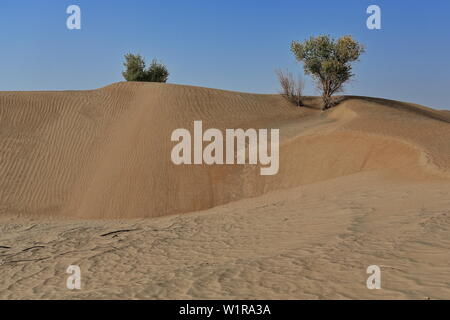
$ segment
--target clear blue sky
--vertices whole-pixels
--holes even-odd
[[[355,67],[357,77],[347,86],[346,93],[382,97],[414,102],[438,108],[450,108],[450,0],[421,1],[335,0],[153,0],[0,0],[0,90],[54,90],[98,88],[113,82],[121,81],[123,55],[128,52],[140,53],[149,60],[154,57],[161,59],[169,67],[171,74],[169,82],[248,92],[265,93],[277,93],[278,85],[274,72],[275,68],[289,68],[293,71],[303,71],[288,49],[292,40],[303,40],[312,35],[329,34],[336,37],[349,33],[366,46],[367,52]],[[382,30],[373,31],[366,28],[366,8],[371,4],[378,4],[382,10]],[[66,29],[66,8],[72,4],[80,5],[82,12],[82,29],[74,31]],[[308,94],[316,94],[309,80],[306,89]]]

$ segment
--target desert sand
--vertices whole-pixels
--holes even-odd
[[[295,107],[279,95],[258,95],[171,84],[117,83],[97,90],[56,92],[0,92],[0,299],[446,299],[450,298],[450,113],[413,104],[376,98],[345,96],[337,107],[324,112],[319,110],[320,100],[314,97],[305,97],[306,108]],[[280,172],[274,176],[260,176],[258,166],[177,166],[171,163],[171,134],[174,129],[192,127],[193,120],[202,120],[206,128],[280,128]],[[382,269],[382,290],[369,290],[366,286],[366,267],[377,264]],[[70,291],[66,287],[68,265],[79,265],[82,272],[82,289]]]

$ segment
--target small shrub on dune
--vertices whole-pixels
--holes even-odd
[[[303,106],[303,102],[302,102],[304,83],[300,75],[297,80],[294,79],[293,74],[289,72],[285,72],[281,70],[275,70],[281,87],[281,91],[280,93],[290,101],[294,103],[298,106]]]
[[[125,63],[124,61],[125,70],[122,74],[126,81],[158,82],[162,83],[166,83],[169,77],[169,73],[167,68],[163,63],[158,63],[156,59],[152,60],[151,64],[146,70],[146,65],[144,60],[142,56],[133,54],[129,54],[125,55]]]

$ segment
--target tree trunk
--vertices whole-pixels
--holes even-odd
[[[324,104],[322,110],[326,110],[332,107],[333,103],[332,105],[332,97],[329,95],[324,94],[322,97],[322,99]]]
[[[330,80],[324,79],[322,82],[322,90],[323,88],[322,99],[324,104],[322,110],[326,110],[332,107],[332,95],[331,88],[332,84]]]

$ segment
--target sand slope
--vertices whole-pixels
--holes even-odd
[[[256,95],[176,85],[120,83],[93,91],[65,92],[0,93],[0,299],[7,299],[320,299],[450,299],[450,114],[411,104],[367,97],[345,97],[339,106],[326,112],[318,111],[318,98],[305,98],[307,108],[296,108],[277,95]],[[193,120],[203,120],[204,127],[227,128],[280,128],[280,174],[263,177],[256,166],[174,166],[170,160],[170,134],[174,128],[191,128]],[[68,265],[79,265],[82,272],[82,290],[72,291],[66,287]],[[382,290],[368,290],[366,268],[376,264],[382,269]]]
[[[302,299],[450,299],[450,210],[450,182],[413,182],[386,178],[374,172],[365,172],[273,193],[253,199],[242,200],[201,212],[149,219],[119,221],[115,220],[92,220],[68,221],[5,217],[0,217],[0,298],[7,299]],[[82,290],[74,291],[66,289],[66,270],[69,265],[79,265],[82,273]],[[374,264],[380,266],[382,273],[381,291],[366,289],[367,267]]]
[[[333,111],[323,113],[313,108],[295,108],[278,95],[256,95],[185,86],[163,84],[119,83],[98,90],[77,92],[60,92],[0,93],[0,213],[46,216],[90,218],[125,218],[154,217],[205,209],[240,199],[257,196],[271,191],[370,170],[398,169],[410,176],[418,177],[433,166],[445,171],[449,168],[450,148],[447,140],[450,135],[449,117],[434,110],[398,102],[366,98],[349,98]],[[174,145],[169,138],[175,128],[192,128],[194,120],[202,120],[205,128],[280,128],[282,137],[280,151],[280,173],[272,177],[261,177],[256,166],[174,166],[170,160],[170,152]],[[306,103],[312,106],[319,101],[311,97]]]

